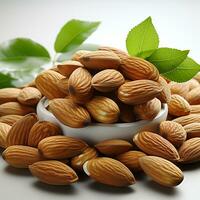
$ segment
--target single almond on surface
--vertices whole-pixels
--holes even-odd
[[[186,98],[188,102],[192,105],[195,105],[200,104],[200,86],[197,87],[193,89],[188,93]]]
[[[87,103],[86,102],[86,107],[89,112],[94,119],[99,122],[104,123],[108,123],[106,124],[117,122],[118,120],[120,111],[118,105],[111,99],[106,97],[100,96],[95,96],[94,98]]]
[[[38,148],[44,157],[50,159],[61,159],[70,158],[80,154],[85,150],[88,146],[85,142],[80,139],[70,137],[66,136],[50,136],[40,141],[38,145]]]
[[[67,60],[69,61],[65,61],[62,63],[57,64],[58,71],[63,75],[67,77],[69,77],[72,73],[73,71],[80,67],[84,67],[80,62],[72,60]]]
[[[175,147],[167,140],[159,135],[151,132],[145,131],[143,132],[141,132],[134,136],[133,140],[138,147],[140,149],[146,153],[150,155],[162,157],[171,161],[175,161],[179,160],[179,156],[177,151]]]
[[[129,169],[123,164],[120,162],[116,160],[111,158],[101,157],[102,158],[98,158],[87,161],[84,165],[83,168],[86,174],[96,181],[104,184],[118,187],[122,187],[131,185],[135,183],[135,179],[133,175]]]
[[[32,127],[37,121],[37,115],[33,113],[32,113],[25,116],[19,120],[13,125],[8,134],[7,139],[7,146],[18,145],[27,145],[28,143],[28,139],[30,131]]]
[[[117,69],[119,67],[120,63],[120,59],[115,53],[107,51],[100,50],[98,51],[93,51],[85,54],[80,57],[80,61],[86,68],[93,69],[103,70],[104,69]]]
[[[50,161],[40,161],[33,164],[29,166],[29,168],[33,176],[36,176],[41,182],[52,185],[68,185],[73,183],[77,181],[78,179],[78,177],[75,171],[70,167],[62,162],[53,160],[48,160]]]
[[[132,81],[125,83],[119,87],[118,92],[118,98],[124,103],[133,105],[136,104],[140,104],[145,103],[150,100],[151,100],[160,94],[160,93],[163,89],[163,86],[162,86],[158,83],[154,81],[148,80],[138,80],[136,81]]]
[[[41,155],[39,153],[37,148],[30,147],[26,146],[18,145],[14,145],[7,148],[6,149],[3,153],[3,155],[2,155],[5,161],[10,165],[17,168],[28,168],[28,166],[43,159]]]
[[[1,116],[0,118],[0,122],[5,123],[11,126],[17,121],[23,117],[24,116],[18,115],[4,115],[6,116]]]
[[[133,145],[127,141],[126,140],[116,139],[111,139],[109,140],[105,140],[95,145],[95,149],[96,148],[103,154],[107,156],[115,156],[123,153],[128,151],[133,148]]]
[[[101,92],[107,92],[115,90],[121,85],[125,82],[125,80],[123,76],[119,71],[112,69],[107,69],[102,71],[101,71],[95,75],[92,79],[92,86],[97,90]]]
[[[182,126],[182,125],[172,121],[164,121],[160,123],[160,135],[165,138],[169,141],[175,146],[178,147],[186,140],[187,135],[185,130]]]
[[[26,87],[22,89],[17,98],[17,99],[21,104],[34,106],[35,105],[39,102],[42,97],[42,95],[38,89],[33,87]]]
[[[1,104],[0,107],[0,116],[11,115],[26,115],[26,114],[35,112],[35,109],[32,107],[28,107],[30,106],[23,105],[17,102],[6,102],[8,103]]]
[[[0,89],[0,104],[2,104],[8,102],[12,102],[17,101],[17,98],[19,94],[21,91],[21,89],[15,88],[2,88],[4,89]]]
[[[191,110],[190,113],[193,114],[200,114],[200,105],[190,105]]]
[[[69,95],[68,84],[68,78],[63,78],[59,80],[58,79],[57,85],[60,91],[61,91],[67,95],[65,96]]]
[[[56,125],[50,122],[46,121],[37,121],[33,126],[30,131],[28,139],[28,145],[33,147],[37,147],[39,142],[43,139],[50,136],[59,135],[61,134],[61,129]]]
[[[129,151],[124,153],[117,156],[116,159],[118,160],[126,166],[131,170],[136,171],[141,171],[141,168],[139,162],[139,158],[145,156],[146,156],[146,154],[140,151],[138,151],[132,150],[134,151]]]
[[[87,110],[84,108],[76,104],[70,99],[54,99],[50,101],[49,108],[51,111],[59,121],[68,126],[75,128],[80,128],[85,126],[89,124],[91,120],[90,116]]]
[[[165,159],[159,157],[153,156],[144,156],[139,159],[140,165],[146,174],[151,177],[154,181],[161,185],[169,187],[177,186],[178,185],[183,181],[184,177],[183,172],[175,165],[171,162]]]
[[[192,124],[185,125],[184,128],[187,134],[187,138],[189,138],[200,137],[200,123],[190,123]]]
[[[0,122],[0,147],[2,148],[6,148],[7,146],[7,140],[8,132],[10,131],[11,127],[11,126],[5,123]]]
[[[97,157],[98,157],[98,153],[97,152],[94,148],[89,147],[85,149],[82,154],[79,155],[72,158],[71,161],[71,167],[76,170],[81,171],[83,170],[83,166],[86,161],[93,159]]]
[[[170,115],[177,116],[181,116],[188,115],[190,112],[190,105],[182,96],[175,94],[174,93],[171,97],[171,99],[168,103],[168,110]]]
[[[161,103],[159,99],[155,98],[145,103],[136,105],[134,107],[134,112],[139,118],[140,119],[147,120],[151,120],[155,118],[161,110]]]
[[[200,114],[191,114],[184,116],[173,119],[173,121],[178,123],[182,125],[183,126],[193,123],[200,123]]]
[[[186,83],[182,83],[170,82],[169,85],[171,92],[171,94],[177,94],[185,98],[186,98],[189,91],[189,85]]]
[[[85,69],[83,68],[79,68],[74,71],[73,72],[70,76],[68,82],[68,87],[69,93],[75,103],[82,104],[86,103],[91,97],[92,95],[92,87],[91,82],[92,78],[91,74]]]
[[[85,54],[89,53],[92,51],[84,50],[79,50],[75,52],[72,56],[72,60],[76,61],[80,61],[80,57],[84,55]]]
[[[47,70],[45,71],[44,71],[37,76],[35,80],[36,86],[42,94],[48,98],[48,99],[61,98],[66,96],[66,94],[59,90],[59,86],[58,88],[57,83],[60,79],[66,78],[65,77],[57,72],[56,72],[52,70]]]
[[[200,138],[198,137],[194,138],[192,138],[184,142],[180,148],[179,149],[180,160],[178,160],[182,163],[192,163],[200,161]]]

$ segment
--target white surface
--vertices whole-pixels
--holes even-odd
[[[103,22],[99,29],[91,37],[88,42],[115,46],[125,48],[125,37],[130,29],[145,18],[151,15],[160,36],[161,45],[183,49],[192,49],[190,56],[200,62],[200,38],[199,40],[200,30],[199,22],[200,16],[200,1],[196,0],[175,0],[171,1],[151,0],[79,0],[17,0],[0,0],[0,42],[12,38],[20,36],[29,37],[43,44],[51,50],[51,55],[53,52],[53,42],[56,35],[61,26],[68,20],[72,18],[78,18],[88,20],[100,20]],[[27,173],[22,172],[7,168],[5,163],[0,158],[0,199],[5,200],[60,200],[64,199],[83,200],[105,200],[109,199],[122,200],[140,200],[138,199],[147,200],[180,200],[199,199],[199,192],[200,166],[196,165],[192,168],[185,171],[185,179],[181,185],[174,189],[165,189],[147,181],[138,180],[136,185],[129,188],[121,189],[117,189],[109,188],[96,184],[91,181],[81,182],[73,186],[65,187],[51,187],[40,184]]]
[[[44,99],[41,99],[37,106],[37,113],[38,117],[40,120],[49,121],[59,125],[61,127],[63,134],[74,137],[77,137],[82,139],[86,141],[91,144],[95,144],[101,141],[115,138],[118,139],[132,140],[134,134],[139,133],[137,132],[146,130],[151,131],[157,131],[160,123],[161,122],[167,119],[168,108],[166,104],[164,104],[162,109],[158,115],[151,121],[146,120],[142,120],[137,122],[129,123],[125,123],[107,124],[97,123],[89,125],[83,128],[72,128],[63,124],[50,112],[45,108],[48,106],[48,101],[46,98],[42,98]]]

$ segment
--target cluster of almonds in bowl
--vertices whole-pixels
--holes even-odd
[[[200,161],[200,75],[185,83],[178,83],[166,81],[152,64],[140,58],[130,57],[123,51],[103,46],[99,51],[77,51],[71,61],[67,61],[58,65],[54,68],[43,72],[36,77],[35,81],[22,88],[6,88],[0,90],[0,146],[5,149],[1,155],[9,165],[18,168],[29,168],[31,173],[44,183],[56,185],[67,185],[78,181],[80,173],[85,173],[96,181],[108,185],[122,187],[131,185],[136,182],[134,174],[140,171],[145,173],[159,184],[169,187],[175,186],[181,183],[183,179],[183,172],[177,166]],[[167,103],[169,110],[168,120],[160,123],[159,130],[154,133],[147,130],[138,132],[128,141],[116,138],[102,141],[94,145],[88,145],[86,141],[64,135],[58,125],[51,122],[38,120],[35,110],[37,104],[43,96],[49,99],[49,111],[53,113],[59,121],[68,126],[75,128],[80,128],[92,122],[108,123],[125,122],[133,122],[141,119],[150,120],[154,119],[161,109],[161,103]]]

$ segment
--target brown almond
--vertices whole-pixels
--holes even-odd
[[[196,137],[200,137],[200,123],[190,123],[192,124],[185,125],[184,128],[187,134],[187,138],[190,138],[188,139]]]
[[[187,84],[189,85],[189,90],[191,90],[195,88],[200,86],[199,82],[197,80],[193,78],[194,79],[192,79],[188,81],[187,80]]]
[[[191,110],[190,113],[193,114],[200,114],[200,105],[190,105]]]
[[[5,123],[0,122],[0,147],[2,148],[6,148],[7,146],[7,140],[8,132],[10,131],[11,127],[11,126]]]
[[[0,118],[0,122],[5,123],[11,126],[17,121],[23,117],[24,116],[18,115],[4,115],[6,116],[1,116]]]
[[[200,123],[200,114],[191,114],[184,116],[173,119],[173,121],[178,123],[182,125],[183,126],[193,123]]]
[[[136,121],[136,117],[133,111],[133,107],[130,105],[125,104],[121,102],[119,103],[118,104],[118,105],[120,109],[120,115],[119,117],[122,122],[124,122],[128,123]]]
[[[188,93],[186,98],[188,102],[192,105],[195,105],[200,104],[200,86],[197,87],[193,89]]]
[[[185,98],[186,98],[189,91],[189,85],[186,83],[182,83],[170,82],[169,85],[171,92],[171,94],[177,94]]]
[[[2,88],[4,89],[0,89],[0,104],[2,104],[8,102],[13,102],[17,101],[17,98],[19,94],[21,91],[21,89],[15,88]]]
[[[59,80],[58,79],[57,85],[60,91],[61,91],[66,94],[67,97],[69,95],[68,84],[68,78],[63,78]]]
[[[86,54],[91,52],[92,51],[84,50],[79,50],[75,52],[72,56],[72,60],[76,61],[80,61],[80,57]]]

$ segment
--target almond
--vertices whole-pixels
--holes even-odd
[[[59,86],[58,88],[57,83],[60,79],[66,78],[65,77],[57,72],[56,72],[52,70],[46,70],[38,75],[35,80],[36,85],[40,92],[49,99],[60,98],[65,97],[66,95],[66,94],[59,90]]]
[[[168,103],[168,110],[170,115],[177,116],[181,116],[188,115],[190,112],[190,105],[182,96],[175,94],[174,93],[171,97],[171,99]]]
[[[200,123],[190,123],[192,124],[185,125],[184,128],[187,134],[187,138],[189,138],[200,137]]]
[[[75,52],[72,56],[72,60],[76,61],[80,61],[80,57],[84,55],[85,54],[89,53],[92,51],[84,50],[79,50]]]
[[[159,83],[149,80],[139,80],[135,81],[132,81],[122,84],[118,90],[118,98],[123,102],[127,104],[132,104],[130,105],[146,103],[147,101],[151,100],[160,94],[160,93],[163,89],[163,88]]]
[[[121,85],[125,82],[125,80],[122,74],[116,70],[112,69],[106,69],[96,74],[92,79],[92,86],[97,90],[101,92],[109,92],[115,90]]]
[[[64,61],[63,63],[59,63],[57,66],[59,72],[63,75],[67,77],[69,77],[72,73],[73,71],[80,67],[84,67],[80,62],[71,60],[67,60],[69,61]]]
[[[28,139],[30,131],[33,125],[37,122],[37,115],[32,113],[25,116],[21,119],[16,122],[12,127],[9,132],[7,138],[7,146],[18,145],[27,145],[28,143]]]
[[[78,177],[74,170],[65,164],[61,162],[53,160],[49,160],[51,161],[40,161],[33,164],[29,166],[29,168],[33,176],[36,176],[41,182],[52,185],[66,185],[71,184],[77,181],[78,179]]]
[[[11,126],[17,121],[23,117],[24,116],[18,115],[6,115],[1,117],[0,118],[0,122],[5,123]]]
[[[175,165],[169,161],[159,157],[153,156],[144,156],[139,159],[140,165],[146,174],[151,177],[154,181],[161,185],[169,187],[177,186],[178,185],[183,181],[184,177],[184,176],[181,170]]]
[[[134,107],[134,112],[139,118],[140,119],[147,120],[151,120],[155,118],[161,110],[161,104],[160,100],[159,100],[156,98],[153,99],[145,103],[136,105]]]
[[[17,98],[18,101],[22,104],[27,105],[34,106],[39,102],[42,97],[42,95],[38,89],[33,87],[26,87],[22,89]]]
[[[0,107],[0,116],[11,115],[26,115],[26,114],[35,112],[35,109],[32,107],[28,107],[30,106],[23,105],[17,102],[6,102],[8,103],[1,104]]]
[[[189,90],[191,90],[195,88],[200,86],[199,82],[195,79],[190,79],[192,80],[187,81],[187,83],[189,86]]]
[[[39,155],[38,149],[31,147],[19,145],[15,145],[8,147],[3,153],[3,155],[2,155],[5,161],[10,165],[17,168],[28,168],[28,166],[43,159],[40,154]]]
[[[97,152],[94,148],[89,147],[85,149],[82,154],[79,155],[72,158],[71,160],[71,164],[72,168],[76,170],[81,171],[83,170],[83,166],[86,161],[93,159],[97,157],[98,157],[98,153]]]
[[[186,98],[187,95],[189,91],[189,85],[186,83],[182,83],[170,82],[169,85],[171,92],[171,94],[177,94],[185,98]]]
[[[0,104],[7,103],[5,102],[10,102],[17,101],[17,98],[19,94],[21,91],[21,89],[15,88],[2,88],[4,89],[0,89]]]
[[[59,135],[61,134],[61,129],[56,125],[50,122],[46,121],[38,121],[38,122],[34,124],[30,131],[28,141],[28,145],[33,147],[37,147],[39,142],[43,139],[50,136]]]
[[[180,160],[180,162],[185,163],[192,163],[200,161],[200,138],[196,137],[197,138],[192,138],[188,140],[183,143],[179,150]]]
[[[120,64],[120,59],[115,53],[107,51],[100,50],[98,51],[93,51],[85,54],[80,57],[80,61],[86,68],[93,69],[97,69],[101,70],[106,69],[117,69]]]
[[[70,99],[55,99],[50,101],[49,108],[51,111],[59,121],[68,126],[75,128],[80,128],[85,126],[89,124],[91,120],[90,117],[90,116],[86,109],[73,103],[74,102]]]
[[[49,159],[61,159],[70,158],[80,154],[87,148],[87,144],[83,141],[82,140],[66,136],[53,136],[45,138],[39,142],[38,147],[43,156]]]
[[[115,156],[126,152],[133,148],[132,144],[125,140],[117,139],[112,139],[108,140],[105,140],[101,142],[100,142],[94,146],[100,151],[98,152],[100,152],[105,155],[108,156]]]
[[[7,142],[6,142],[9,130],[11,129],[11,126],[5,123],[0,122],[0,147],[2,148],[6,148],[7,146]]]
[[[60,91],[61,91],[67,95],[65,96],[69,95],[68,84],[68,78],[63,78],[59,80],[58,79],[57,85]]]
[[[191,110],[190,113],[193,114],[200,114],[200,105],[190,105]]]
[[[120,115],[119,117],[122,122],[124,122],[128,123],[136,121],[136,117],[133,111],[133,107],[130,105],[125,104],[121,102],[119,103],[118,104],[118,105],[120,109]]]
[[[200,123],[200,114],[190,114],[185,116],[179,117],[177,118],[173,120],[173,121],[178,123],[182,125],[183,126],[193,123]]]
[[[187,135],[185,129],[182,127],[183,126],[175,122],[171,121],[164,121],[160,123],[160,135],[165,138],[173,144],[174,146],[179,147],[186,139]]]
[[[69,78],[68,83],[68,87],[69,93],[75,103],[82,104],[86,103],[91,97],[92,95],[92,87],[91,83],[92,77],[91,75],[86,69],[82,68],[78,68],[73,72]]]
[[[200,86],[198,87],[197,87],[193,89],[187,94],[187,98],[186,98],[188,102],[192,105],[195,105],[200,104]]]
[[[96,181],[104,184],[118,187],[122,187],[131,185],[135,183],[135,179],[133,175],[129,169],[124,165],[120,162],[114,159],[110,158],[102,157],[103,158],[98,158],[90,160],[85,163],[83,168],[86,174]]]
[[[117,156],[116,159],[118,160],[126,166],[131,170],[136,171],[141,171],[141,168],[139,162],[139,158],[145,156],[146,156],[146,154],[140,151],[135,151],[136,150],[132,151],[129,151],[124,153]]]
[[[136,135],[135,135],[133,140],[138,147],[139,148],[146,153],[150,155],[152,155],[162,157],[171,161],[176,161],[180,158],[176,149],[169,141],[157,134],[151,132],[143,131],[145,132],[141,132]]]
[[[101,96],[97,96],[95,97],[87,103],[86,104],[87,109],[90,113],[93,118],[97,121],[103,123],[113,123],[118,121],[120,111],[118,106],[113,100],[106,97]]]

